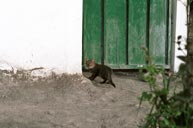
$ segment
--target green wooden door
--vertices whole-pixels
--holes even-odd
[[[95,59],[99,63],[103,63],[115,69],[136,69],[146,64],[145,56],[143,51],[141,49],[142,46],[149,48],[149,51],[152,58],[157,65],[162,65],[170,68],[171,48],[171,16],[172,12],[171,5],[171,0],[84,0],[83,15],[83,65],[86,58]]]

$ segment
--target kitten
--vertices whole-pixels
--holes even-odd
[[[104,81],[99,83],[102,83],[100,84],[106,83],[107,80],[109,84],[111,84],[115,89],[116,85],[113,83],[112,79],[111,74],[112,76],[112,72],[111,68],[105,65],[98,64],[94,61],[96,60],[86,60],[86,67],[90,70],[92,74],[89,78],[90,80],[94,80],[97,76],[101,76],[99,77],[103,78]]]

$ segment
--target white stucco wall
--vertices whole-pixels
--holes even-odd
[[[187,17],[186,12],[186,0],[180,0],[180,1],[178,0],[177,5],[177,9],[176,24],[176,41],[178,36],[178,35],[182,35],[184,41],[186,40],[187,36],[187,28],[186,15]],[[178,49],[178,45],[176,44],[175,48],[175,52],[174,67],[174,71],[176,71],[177,73],[180,64],[183,62],[176,57],[180,55],[185,55],[181,52],[183,51],[176,50]],[[183,46],[187,43],[183,42],[182,43],[183,45],[181,46]]]
[[[21,68],[28,69],[42,66],[49,69],[52,69],[58,72],[71,73],[81,73],[82,45],[82,0],[0,0],[0,68],[2,68],[6,65],[10,65],[17,68]]]

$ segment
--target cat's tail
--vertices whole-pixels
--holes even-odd
[[[115,88],[116,88],[116,85],[114,84],[112,80],[110,81],[109,81],[111,85]]]

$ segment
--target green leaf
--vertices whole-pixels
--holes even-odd
[[[176,113],[175,111],[175,116],[177,117],[181,115],[182,112],[181,111],[177,111]]]
[[[143,92],[142,95],[142,100],[145,101],[150,101],[153,96],[152,93],[148,92]]]
[[[176,38],[179,40],[183,37],[180,35]]]
[[[180,45],[181,43],[181,41],[177,41],[177,44]]]
[[[179,46],[178,50],[182,50],[181,46],[180,48]]]
[[[186,62],[186,60],[187,56],[177,56],[177,59],[178,57],[181,61]]]
[[[180,64],[178,74],[182,74],[182,76],[185,72],[186,73],[187,66],[185,65],[187,64],[182,64],[184,63]]]

